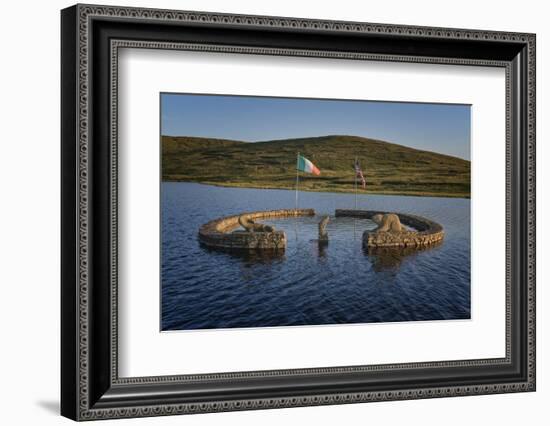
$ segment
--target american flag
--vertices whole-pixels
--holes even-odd
[[[356,160],[354,165],[354,169],[356,174],[356,177],[361,179],[361,183],[364,190],[366,187],[366,181],[364,177],[363,173],[360,167],[358,160]]]

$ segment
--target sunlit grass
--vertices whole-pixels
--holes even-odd
[[[367,182],[366,192],[359,186],[361,192],[377,194],[394,194],[455,197],[469,198],[470,194],[470,162],[459,158],[411,148],[382,141],[352,136],[332,136],[251,143],[215,139],[163,136],[162,141],[162,176],[164,181],[191,181],[223,186],[294,189],[296,176],[295,166],[297,151],[307,157],[322,171],[319,177],[300,173],[300,191],[354,192],[354,158],[358,157]]]

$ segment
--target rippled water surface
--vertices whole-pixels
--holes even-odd
[[[211,250],[200,245],[196,236],[200,225],[215,218],[247,211],[294,208],[294,191],[226,188],[190,183],[162,183],[162,330],[333,324],[455,319],[470,319],[470,200],[445,198],[362,195],[358,197],[358,207],[365,209],[398,211],[425,216],[443,225],[446,235],[442,245],[422,251],[367,253],[361,246],[361,232],[375,226],[370,220],[334,217],[335,208],[354,208],[354,194],[300,192],[300,207],[315,209],[318,216],[264,221],[286,232],[288,243],[286,251],[280,255],[224,253]],[[317,243],[317,225],[322,215],[332,216],[328,228],[330,243],[324,247]]]

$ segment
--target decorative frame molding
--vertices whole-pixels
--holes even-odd
[[[535,36],[531,34],[301,19],[83,5],[77,5],[62,11],[62,205],[62,414],[76,420],[176,414],[454,396],[535,390]],[[284,56],[306,56],[342,59],[450,64],[501,67],[506,69],[506,186],[507,200],[506,223],[506,358],[455,361],[193,375],[128,378],[118,378],[117,275],[117,200],[117,170],[118,52],[120,48],[151,48]],[[399,384],[376,389],[376,383],[358,384],[361,380],[382,372],[398,376],[412,370],[431,372],[437,385],[424,387]],[[473,380],[469,385],[454,385],[442,376],[453,369],[468,372],[502,368],[509,380]],[[326,36],[338,49],[292,46],[307,32]],[[247,31],[283,35],[271,47],[246,45]],[[234,33],[238,43],[212,43],[202,31],[213,27]],[[398,42],[408,46],[419,45],[417,56],[388,50],[388,42]],[[236,393],[224,393],[223,386],[236,379],[250,381],[250,387]],[[312,391],[295,391],[294,386],[305,377],[315,378],[320,384]],[[279,378],[289,381],[285,391],[275,390],[264,397],[269,383]],[[335,376],[349,378],[349,384],[337,391],[329,384]],[[467,56],[444,56],[441,51],[451,45],[459,53],[474,48]],[[177,39],[169,28],[189,29],[188,40]],[[355,40],[375,40],[363,51],[354,50]],[[140,31],[160,34],[158,41],[139,39]],[[335,35],[347,35],[349,48],[340,44]],[[166,391],[182,388],[180,397],[167,397]],[[131,31],[124,28],[127,23],[137,23],[142,30]],[[200,390],[191,395],[185,386],[194,386]],[[255,397],[258,385],[263,391]]]

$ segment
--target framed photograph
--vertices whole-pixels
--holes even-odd
[[[84,5],[77,5],[61,11],[62,85],[62,368],[61,413],[69,419],[84,420],[535,391],[535,34]]]

